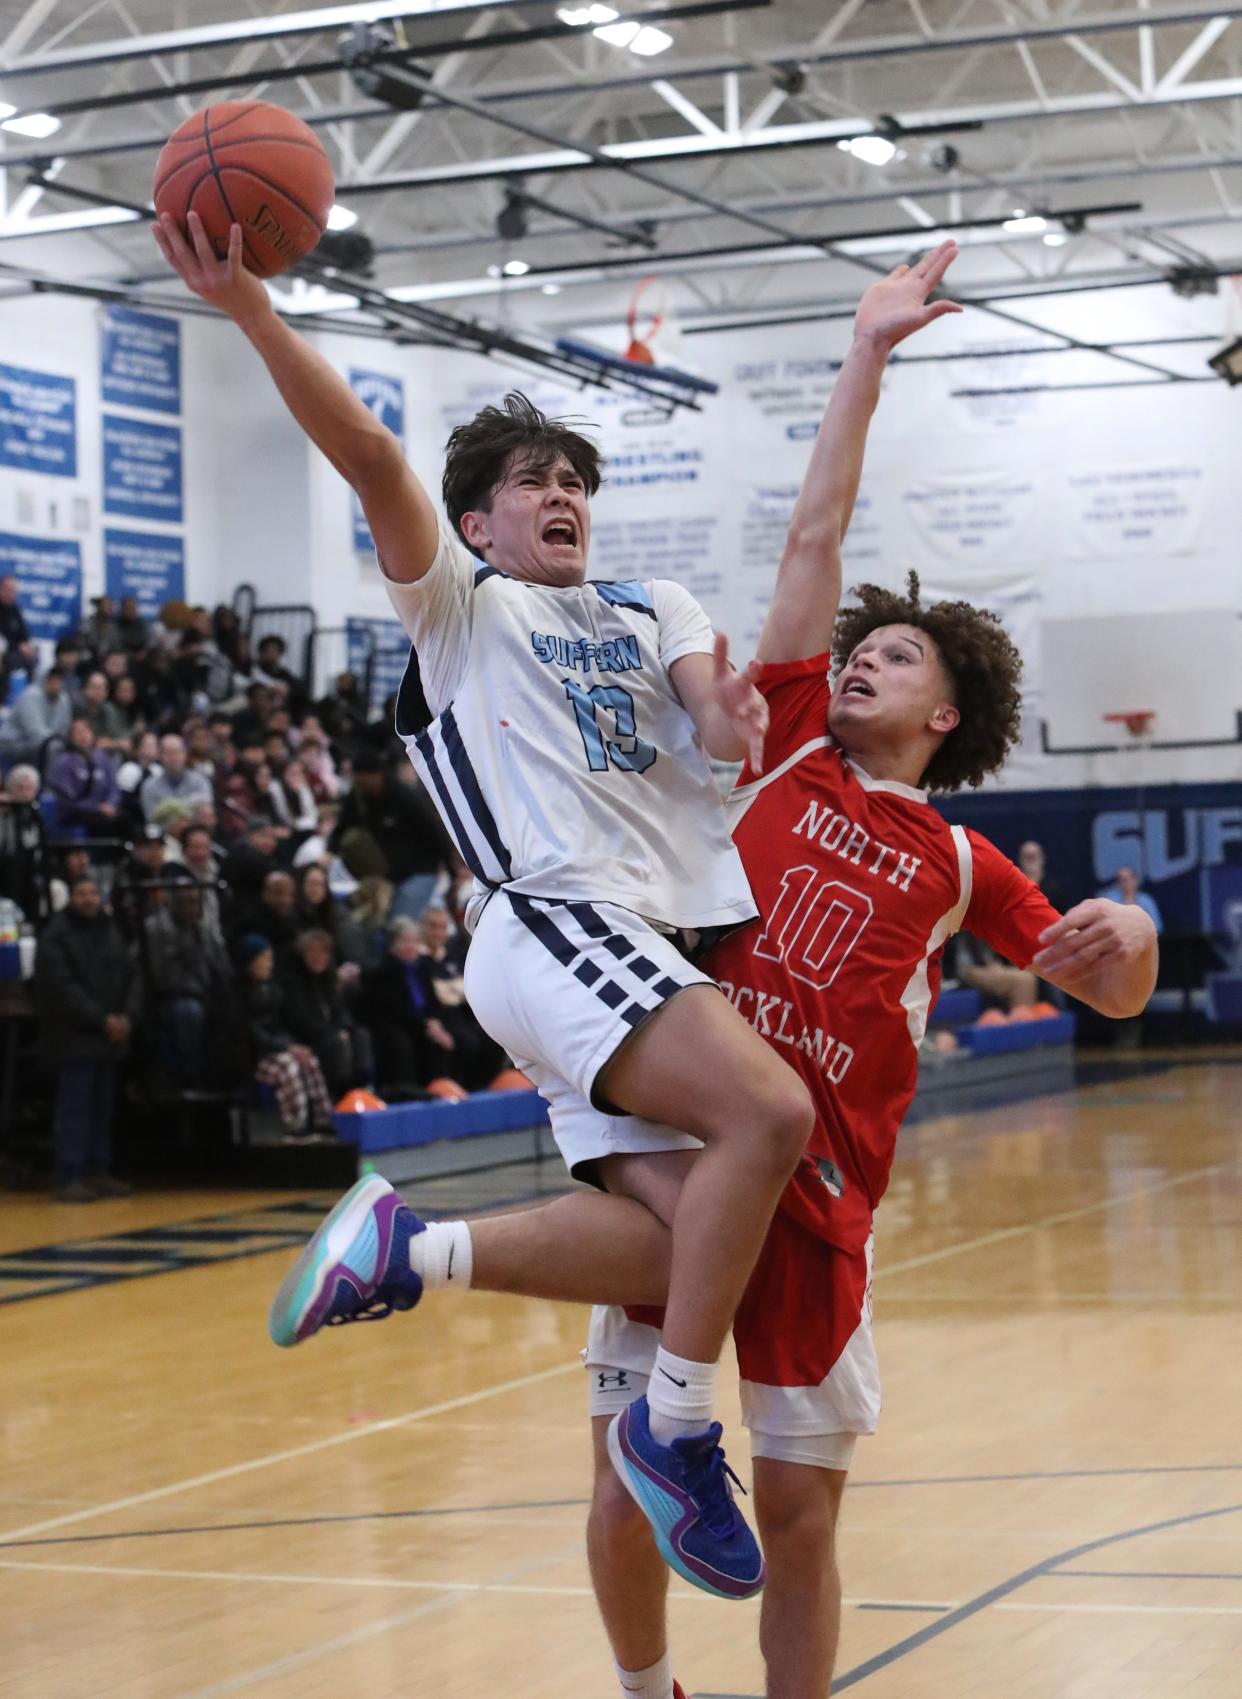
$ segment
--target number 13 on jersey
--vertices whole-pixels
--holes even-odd
[[[606,771],[610,765],[624,771],[643,773],[656,761],[657,749],[637,736],[633,696],[629,691],[614,685],[597,685],[588,689],[567,678],[563,685],[573,706],[591,771]],[[611,715],[615,735],[610,740],[599,722],[601,714]]]

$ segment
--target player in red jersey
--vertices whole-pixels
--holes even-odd
[[[1018,734],[1020,659],[996,619],[961,602],[922,606],[914,574],[905,596],[867,586],[839,617],[840,549],[858,490],[866,435],[890,349],[934,315],[925,300],[954,255],[948,246],[868,290],[811,460],[752,674],[771,711],[762,777],[744,770],[731,802],[735,836],[760,914],[704,959],[735,1008],[801,1073],[816,1106],[816,1130],[782,1200],[734,1324],[745,1422],[751,1432],[756,1510],[768,1567],[760,1630],[769,1699],[823,1699],[829,1690],[839,1628],[840,1586],[834,1555],[835,1521],[856,1437],[875,1430],[881,1397],[871,1333],[871,1229],[917,1078],[917,1052],[938,992],[943,943],[962,926],[1108,1016],[1141,1011],[1156,980],[1155,929],[1119,905],[1093,899],[1060,917],[1036,886],[979,833],[948,825],[928,801],[928,790],[952,791],[998,768]],[[625,1399],[641,1396],[653,1363],[660,1313],[614,1308],[594,1312],[587,1356],[598,1460],[588,1539],[596,1592],[619,1668],[653,1674],[652,1684],[627,1687],[645,1699],[666,1699],[665,1571],[605,1454],[602,1435]],[[676,1206],[676,1175],[694,1156],[674,1152],[649,1159],[662,1170],[645,1200],[665,1220]]]

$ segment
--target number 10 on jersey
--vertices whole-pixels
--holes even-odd
[[[753,950],[755,957],[784,963],[790,975],[820,992],[829,988],[875,912],[871,897],[836,879],[822,879],[814,866],[802,866],[787,870],[782,876],[780,893]]]

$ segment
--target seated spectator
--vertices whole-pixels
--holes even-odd
[[[332,1103],[319,1061],[308,1045],[297,1043],[284,1026],[283,994],[274,974],[274,952],[268,939],[251,932],[240,939],[239,955],[244,971],[244,1012],[253,1076],[274,1090],[279,1114],[290,1138],[336,1135],[332,1120]]]
[[[392,911],[393,888],[391,882],[381,877],[371,876],[361,879],[346,904],[351,923],[356,928],[361,952],[359,959],[364,970],[378,966],[387,953]]]
[[[275,694],[269,685],[253,681],[245,688],[245,706],[234,715],[232,720],[233,740],[239,752],[257,743],[261,748],[268,720],[275,707]]]
[[[132,743],[133,738],[143,727],[142,716],[137,703],[137,684],[126,672],[110,684],[109,700],[103,705],[101,745],[122,759]]]
[[[193,822],[195,807],[208,805],[192,805],[173,799],[167,799],[157,807],[149,824],[156,826],[164,833],[166,864],[181,864],[185,861],[182,846],[186,833]]]
[[[1141,889],[1141,882],[1136,869],[1130,866],[1124,866],[1118,869],[1115,882],[1098,893],[1099,897],[1120,903],[1137,905],[1150,917],[1159,935],[1163,929],[1161,912],[1153,897]]]
[[[47,788],[58,802],[60,823],[66,827],[83,827],[90,835],[101,838],[115,837],[120,827],[119,815],[121,799],[114,762],[107,753],[96,749],[94,735],[89,724],[79,717],[70,722],[66,747],[50,759],[47,776]]]
[[[354,1022],[334,967],[334,946],[330,934],[313,929],[299,936],[293,960],[287,967],[281,966],[277,950],[277,965],[284,1002],[285,1023],[295,1040],[308,1046],[318,1058],[333,1099],[352,1088],[371,1084],[372,1060],[369,1034]]]
[[[328,868],[335,862],[342,867],[329,848],[330,839],[339,819],[339,811],[335,805],[321,804],[316,811],[316,830],[298,846],[293,859],[295,869],[316,862]],[[351,890],[357,886],[346,870],[346,878],[351,881]]]
[[[166,729],[180,724],[188,711],[188,704],[172,665],[172,656],[167,649],[153,645],[147,652],[136,675],[139,687],[139,705],[146,723],[160,729]]]
[[[299,759],[293,758],[286,762],[282,771],[274,776],[268,788],[268,795],[280,823],[287,827],[292,835],[300,841],[316,831],[318,823],[318,813],[314,796],[307,782],[305,770]]]
[[[425,910],[419,925],[423,963],[437,1008],[438,1019],[453,1040],[452,1066],[443,1070],[469,1090],[485,1088],[507,1063],[501,1048],[483,1031],[466,1000],[464,976],[468,941],[463,931],[454,931],[446,909],[434,905]]]
[[[72,692],[78,688],[91,668],[89,656],[85,655],[80,640],[75,633],[67,633],[56,641],[54,652],[54,666],[64,674],[67,688]]]
[[[110,596],[105,594],[92,598],[92,612],[79,628],[85,649],[99,663],[108,651],[120,648],[121,640],[114,602]]]
[[[466,1006],[457,962],[451,958],[447,936],[448,922],[442,911],[432,911],[442,916],[429,933],[435,955],[424,950],[422,928],[401,917],[390,925],[388,954],[366,979],[365,1012],[374,1040],[380,1092],[393,1097],[407,1096],[436,1077],[450,1077],[469,1091],[487,1085],[505,1063],[502,1052],[482,1031]]]
[[[42,935],[36,959],[35,1000],[42,1021],[41,1040],[58,1072],[53,1126],[57,1196],[61,1201],[78,1203],[127,1194],[130,1189],[112,1177],[111,1129],[119,1064],[126,1054],[140,1006],[140,982],[132,950],[103,908],[99,885],[87,877],[73,884],[68,909],[52,918]]]
[[[256,662],[251,675],[262,684],[283,687],[286,699],[292,712],[299,713],[306,707],[307,695],[304,684],[284,664],[287,647],[285,640],[277,634],[269,633],[261,638],[257,646]]]
[[[394,884],[393,916],[417,919],[432,897],[442,876],[453,874],[458,857],[437,814],[421,788],[397,782],[378,755],[362,749],[354,762],[353,786],[343,805],[333,844],[356,877],[380,873]]]
[[[1031,881],[1041,890],[1053,907],[1063,914],[1068,906],[1063,887],[1047,874],[1045,850],[1037,840],[1026,840],[1019,846],[1018,865]]]
[[[260,816],[253,816],[247,820],[243,834],[233,841],[222,867],[222,876],[229,887],[231,901],[239,911],[258,904],[265,879],[276,867],[275,854],[278,842],[272,821]],[[237,930],[255,930],[242,925]]]
[[[81,688],[74,695],[74,716],[84,720],[90,725],[95,737],[97,747],[107,747],[103,740],[108,696],[108,680],[101,670],[96,669],[89,672]]]
[[[1003,961],[990,946],[966,931],[959,931],[953,939],[953,962],[958,983],[982,992],[986,1007],[1003,1007],[1010,1011],[1019,1007],[1029,1007],[1038,1000],[1037,976],[1030,969],[1020,969]]]
[[[315,862],[296,871],[297,909],[300,930],[318,929],[327,932],[333,939],[341,966],[339,973],[343,983],[353,983],[357,978],[365,950],[365,933],[346,907],[331,893],[326,869]]]
[[[275,869],[265,875],[257,902],[238,900],[234,916],[236,932],[257,932],[267,937],[274,947],[278,964],[282,971],[293,956],[299,935],[302,931],[297,912],[297,888],[292,875],[282,869]]]
[[[121,599],[117,623],[119,646],[132,662],[141,658],[148,648],[150,639],[147,622],[141,616],[137,600],[134,596],[126,596]]]
[[[145,818],[150,822],[161,803],[171,800],[193,806],[198,803],[213,801],[211,782],[204,774],[188,769],[185,741],[177,733],[166,733],[160,740],[160,773],[150,775],[141,786],[140,799]]]
[[[155,732],[143,729],[131,739],[128,755],[120,762],[117,777],[122,800],[121,809],[128,831],[140,831],[145,822],[140,799],[141,789],[147,778],[162,771],[158,759],[158,738]]]
[[[366,731],[368,711],[357,676],[350,670],[338,675],[331,693],[316,705],[317,716],[328,737],[347,755],[351,755]]]
[[[123,649],[117,648],[107,652],[102,658],[100,667],[108,681],[110,691],[120,677],[130,676],[129,660]]]
[[[230,660],[236,668],[238,658],[238,645],[241,634],[241,626],[238,616],[232,607],[226,604],[219,604],[213,611],[211,618],[211,628],[213,639],[218,650]]]
[[[206,719],[198,716],[188,719],[182,728],[182,733],[186,746],[188,768],[192,771],[202,773],[214,787],[216,777],[215,743]]]
[[[218,888],[221,877],[221,863],[217,858],[210,828],[203,824],[191,824],[185,833],[182,842],[184,865],[198,882],[202,896],[204,925],[223,942],[225,929],[221,906],[221,894]]]
[[[6,677],[23,670],[31,680],[38,666],[38,647],[32,639],[23,613],[19,605],[20,589],[17,579],[13,574],[0,575],[0,638],[4,646],[4,668]]]
[[[203,894],[192,876],[185,872],[172,886],[168,902],[146,918],[144,944],[148,995],[160,1071],[169,1082],[202,1090],[211,1075],[210,1041],[213,1025],[219,1025],[231,984],[230,966],[221,940],[204,918]]]
[[[9,770],[0,802],[0,896],[15,902],[32,923],[42,911],[41,884],[43,870],[45,835],[38,803],[40,776],[33,766],[20,764]]]
[[[70,845],[65,847],[60,854],[57,873],[48,881],[48,905],[52,913],[59,913],[68,907],[70,890],[77,880],[87,878],[94,880],[98,884],[106,906],[111,906],[110,885],[104,875],[106,870],[98,868],[92,863],[90,851],[85,845]]]
[[[28,683],[17,699],[0,731],[0,753],[7,761],[32,765],[42,770],[47,745],[52,739],[60,740],[67,736],[73,711],[64,673],[59,667],[53,667],[39,680]]]
[[[118,865],[113,879],[111,901],[117,923],[128,937],[136,939],[140,936],[146,919],[160,906],[166,851],[163,831],[157,824],[140,827],[140,833]]]
[[[297,753],[306,774],[306,779],[317,804],[334,801],[340,793],[340,781],[326,737],[315,718],[307,716],[299,730]]]

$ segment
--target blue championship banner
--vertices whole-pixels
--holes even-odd
[[[103,417],[103,504],[105,512],[165,523],[183,522],[182,435],[179,427],[151,423],[105,413]]]
[[[18,581],[20,605],[32,638],[53,641],[79,628],[82,614],[82,567],[80,547],[77,541],[28,537],[0,531],[0,575],[13,575]]]
[[[105,588],[107,594],[117,600],[127,596],[135,596],[142,619],[153,620],[165,602],[184,598],[185,576],[184,542],[180,535],[129,531],[109,528],[104,532]]]
[[[382,424],[392,431],[399,441],[404,442],[404,388],[401,378],[352,368],[348,373],[350,387]],[[357,554],[370,555],[375,547],[358,497],[351,491],[354,549]]]
[[[76,407],[76,386],[74,378],[0,364],[0,464],[26,471],[73,478],[77,476]]]
[[[177,319],[110,304],[105,308],[101,328],[101,390],[104,403],[171,414],[181,412],[181,353],[180,326]]]

